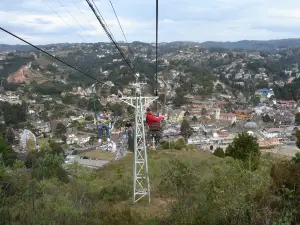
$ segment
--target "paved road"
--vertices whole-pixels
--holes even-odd
[[[276,153],[276,154],[280,154],[290,156],[296,156],[294,155],[298,152],[300,152],[300,148],[299,150],[296,145],[284,145],[286,146],[277,147],[273,149],[266,149],[261,151]]]

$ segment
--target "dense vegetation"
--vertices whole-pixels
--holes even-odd
[[[4,61],[0,61],[1,62],[0,65],[4,66],[3,67],[0,71],[0,78],[5,78],[9,76],[11,74],[17,71],[21,66],[25,65],[29,62],[32,62],[34,59],[34,57],[29,55],[30,56],[14,56],[12,52],[10,56],[5,60]]]
[[[0,116],[2,116],[4,123],[9,126],[13,125],[17,125],[21,123],[26,121],[27,115],[27,107],[26,103],[23,102],[22,104],[13,104],[13,105],[7,102],[1,102],[0,100]]]
[[[241,134],[226,151],[227,158],[222,154],[217,157],[186,146],[182,140],[164,147],[168,150],[170,146],[176,150],[149,151],[149,167],[151,183],[152,199],[150,204],[143,200],[135,205],[131,204],[132,176],[132,154],[127,155],[119,161],[111,163],[104,168],[94,171],[75,165],[67,167],[68,175],[61,165],[62,160],[61,149],[52,142],[44,144],[40,153],[30,153],[26,165],[32,169],[26,170],[23,163],[19,161],[5,165],[7,158],[1,157],[0,174],[1,193],[0,198],[0,208],[1,224],[84,224],[128,224],[132,225],[157,224],[233,224],[296,224],[300,222],[299,211],[300,158],[298,154],[294,159],[282,159],[269,155],[259,156],[256,148],[246,144],[240,150],[240,154],[236,154],[239,148],[235,145],[246,140],[255,141],[245,134]],[[0,153],[6,152],[8,148],[3,148],[4,143],[0,139]],[[247,166],[253,162],[258,162],[254,168]]]

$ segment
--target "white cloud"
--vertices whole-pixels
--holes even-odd
[[[188,0],[159,0],[159,41],[166,41],[184,40],[201,41],[213,40],[220,41],[233,41],[243,39],[261,39],[294,38],[300,37],[300,0],[288,0],[284,1],[278,0],[214,0],[208,1]],[[71,0],[59,0],[77,20],[74,20],[56,0],[33,0],[29,1],[23,0],[16,1],[0,0],[0,22],[4,28],[28,38],[37,44],[60,42],[82,42],[80,35],[89,42],[108,41],[107,36],[84,0],[74,0],[85,16],[85,18]],[[112,0],[122,26],[129,41],[137,40],[150,42],[155,40],[155,1]],[[118,40],[124,40],[122,33],[108,1],[95,1],[114,36]],[[18,43],[14,38],[9,38],[0,33],[2,43]],[[65,21],[64,23],[43,1],[47,2]]]

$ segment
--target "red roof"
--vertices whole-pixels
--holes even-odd
[[[280,100],[279,103],[282,104],[292,104],[297,103],[293,100]]]
[[[225,117],[234,117],[236,115],[234,114],[220,113],[220,116]]]

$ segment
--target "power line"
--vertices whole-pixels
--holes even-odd
[[[93,3],[101,19],[109,32],[112,38],[112,40],[110,41],[117,43],[117,42],[111,31],[106,23],[106,22],[100,11],[97,6],[95,2],[93,1],[95,0],[92,0]],[[129,50],[131,53],[134,58],[134,55],[129,47],[128,43],[127,43]],[[115,10],[114,10],[116,17],[117,17]],[[133,67],[132,65],[131,67]],[[120,26],[120,23],[119,24]],[[127,39],[126,40],[127,42]]]
[[[158,96],[158,0],[156,0],[156,96]]]
[[[124,37],[130,53],[131,53],[134,58],[134,55],[130,47],[129,46],[127,39],[122,27],[116,12],[113,5],[111,0],[109,0],[110,3],[116,17],[120,28],[122,32]]]
[[[99,16],[96,11],[94,7],[90,1],[91,0],[86,0],[86,1],[89,5],[91,9],[101,25],[111,41],[115,46],[121,55],[125,63],[127,64],[134,74],[136,74],[135,70],[133,68],[128,61],[124,55],[124,54],[113,38],[111,34],[108,29],[110,28],[106,27],[104,23]]]
[[[69,24],[52,8],[46,1],[47,0],[42,0],[48,7],[49,8],[62,20],[65,24],[72,28],[75,32],[75,34],[76,32],[78,36],[85,42],[88,42],[78,33],[80,32],[78,32]]]
[[[60,4],[67,12],[77,23],[83,30],[88,32],[89,31],[85,29],[78,21],[69,11],[61,2],[60,0],[57,0]]]
[[[73,0],[72,0],[74,4],[80,12],[85,18],[93,28],[97,31],[97,29],[85,15],[82,11],[78,6],[76,2]],[[102,39],[102,38],[100,35],[101,39]]]
[[[1,30],[20,40],[35,48],[51,57],[60,62],[81,73],[86,76],[92,79],[97,81],[99,83],[105,84],[105,82],[101,81],[94,77],[81,70],[62,60],[52,55],[46,51],[36,46],[16,35],[1,27],[0,28]]]
[[[111,31],[105,21],[104,18],[100,12],[100,11],[97,6],[95,2],[93,1],[95,0],[92,0],[93,3],[97,11],[100,16],[100,17],[107,28],[107,30],[108,30],[110,34],[113,39],[114,41],[115,39]]]

